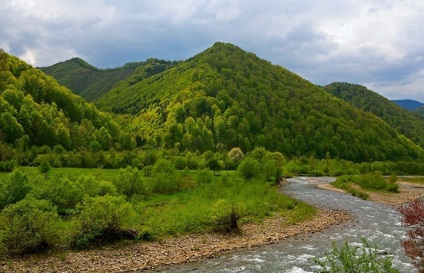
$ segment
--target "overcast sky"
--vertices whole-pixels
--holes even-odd
[[[364,85],[390,99],[410,98],[424,102],[424,0],[225,0],[20,0],[0,0],[0,48],[36,66],[48,66],[77,56],[100,68],[117,67],[131,61],[142,61],[151,57],[170,60],[183,60],[193,56],[219,41],[232,43],[265,59],[285,67],[314,83],[323,85],[336,81],[344,81]]]

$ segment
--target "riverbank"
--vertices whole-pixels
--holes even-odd
[[[242,248],[249,248],[262,245],[275,243],[288,237],[300,234],[319,232],[333,225],[339,224],[351,219],[350,215],[340,211],[319,210],[314,218],[291,226],[282,216],[277,216],[267,219],[261,224],[248,223],[242,226],[240,232],[235,234],[199,234],[168,238],[160,241],[131,243],[126,245],[122,244],[86,251],[57,253],[49,255],[38,255],[27,257],[10,259],[1,261],[0,272],[123,272],[164,267],[171,265],[200,260],[216,256],[225,251]]]
[[[424,185],[420,184],[416,184],[403,181],[398,182],[399,188],[399,193],[390,193],[370,191],[365,191],[369,196],[369,200],[389,205],[396,206],[409,202],[421,196],[424,196]],[[341,192],[349,194],[345,191],[341,189],[335,187],[328,183],[324,184],[318,184],[317,186],[324,189],[329,190]]]

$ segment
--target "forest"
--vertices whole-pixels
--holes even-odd
[[[11,256],[59,248],[76,249],[95,247],[121,239],[148,240],[193,232],[232,232],[242,223],[259,222],[274,215],[284,215],[292,224],[311,217],[316,213],[315,208],[277,192],[279,182],[286,178],[299,175],[340,176],[336,184],[344,188],[347,181],[365,188],[396,192],[396,186],[382,181],[382,175],[405,174],[424,175],[424,117],[402,109],[361,86],[337,82],[321,88],[280,66],[272,64],[231,44],[218,43],[186,61],[170,61],[151,59],[114,69],[100,70],[79,59],[74,59],[46,68],[38,69],[0,50],[0,219],[4,224],[0,229],[0,252]],[[67,86],[59,85],[55,75]],[[370,185],[369,179],[380,183]]]

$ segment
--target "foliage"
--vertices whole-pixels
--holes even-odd
[[[0,62],[5,65],[0,65],[0,109],[3,109],[0,113],[0,143],[11,145],[22,152],[26,152],[33,146],[41,146],[46,145],[50,147],[60,145],[67,150],[87,148],[93,140],[105,144],[103,149],[108,150],[107,144],[113,144],[119,141],[120,128],[112,119],[110,115],[98,111],[94,106],[64,87],[59,85],[52,77],[46,76],[43,72],[4,52],[0,52]],[[105,141],[109,137],[110,142]]]
[[[128,130],[147,139],[154,139],[158,147],[169,149],[176,149],[180,152],[189,151],[193,153],[210,151],[227,150],[238,147],[247,153],[257,147],[263,147],[270,151],[279,151],[289,158],[296,156],[313,156],[318,159],[325,159],[327,152],[334,158],[339,158],[356,162],[370,162],[378,160],[403,160],[407,161],[424,158],[424,151],[373,114],[359,110],[285,69],[271,64],[230,44],[216,43],[215,45],[190,59],[164,71],[131,85],[128,78],[96,101],[96,105],[102,109],[131,115],[125,120]],[[187,165],[192,169],[188,160]]]
[[[359,186],[363,189],[368,189],[373,190],[394,192],[394,193],[398,192],[399,186],[393,178],[387,182],[382,175],[381,172],[376,171],[376,172],[369,173],[358,175],[343,175],[337,178],[335,182],[331,183],[336,187],[343,189],[351,193],[352,195],[357,196],[363,199],[367,199],[369,196],[365,193],[358,189],[351,186],[354,184]]]
[[[398,209],[402,215],[403,218],[402,221],[407,230],[406,238],[402,240],[402,244],[404,248],[406,253],[412,260],[414,265],[416,266],[420,273],[424,273],[424,198],[420,197],[405,205],[400,206]]]
[[[130,166],[126,166],[128,167],[120,170],[119,175],[113,182],[119,194],[121,194],[130,197],[134,195],[144,195],[144,196],[148,195],[148,191],[147,187],[144,182],[138,169]]]
[[[134,211],[130,203],[126,202],[124,196],[113,196],[105,195],[107,196],[86,197],[78,208],[78,213],[77,218],[80,223],[80,227],[78,231],[72,239],[73,246],[80,248],[85,248],[93,244],[100,245],[117,239],[121,239],[121,235],[126,233],[123,232],[127,226],[132,220],[134,216]]]
[[[260,170],[260,166],[259,162],[254,159],[248,158],[246,158],[246,159],[242,161],[237,169],[241,177],[247,180],[257,178],[261,175]]]
[[[40,174],[41,173],[46,175],[47,174],[51,171],[51,167],[48,161],[42,161],[39,167]]]
[[[21,170],[17,169],[10,174],[6,177],[0,180],[0,209],[2,209],[8,205],[13,204],[25,198],[25,197],[29,192],[31,188],[29,184],[29,180],[28,175],[22,172]]]
[[[77,204],[81,202],[84,196],[84,193],[77,183],[69,178],[64,176],[53,176],[44,180],[41,176],[36,178],[37,184],[33,186],[33,190],[30,192],[38,199],[42,199],[49,200],[57,209],[58,213],[63,214],[70,214],[76,208]]]
[[[47,74],[53,76],[61,85],[65,85],[75,93],[89,101],[93,101],[106,93],[122,80],[129,78],[128,79],[131,84],[135,84],[135,83],[167,69],[178,63],[179,62],[174,62],[155,59],[149,59],[143,62],[138,62],[128,63],[121,67],[110,69],[99,69],[78,58],[74,58],[48,67],[42,67],[41,70]]]
[[[211,217],[213,222],[215,226],[215,230],[229,232],[233,230],[238,230],[239,226],[238,225],[238,221],[242,218],[242,213],[240,208],[238,204],[224,199],[220,199],[212,206]]]
[[[334,95],[365,111],[371,112],[382,119],[399,133],[404,135],[422,147],[424,147],[424,117],[402,108],[395,103],[368,89],[364,86],[353,84],[336,82],[338,83],[333,83],[324,87],[325,90]]]
[[[2,242],[11,254],[17,254],[19,255],[49,249],[54,245],[57,238],[57,232],[55,224],[58,219],[58,216],[55,209],[49,201],[43,200],[38,200],[33,197],[29,196],[22,200],[5,208],[2,213],[2,225],[3,233]]]
[[[400,272],[394,268],[390,257],[379,258],[377,246],[371,247],[371,246],[366,239],[362,239],[362,243],[361,247],[357,246],[351,247],[348,243],[344,243],[344,245],[339,248],[333,242],[333,248],[331,253],[327,253],[326,259],[316,259],[315,263],[321,267],[323,271],[321,272],[332,273],[361,273],[365,272],[370,273],[395,273]]]

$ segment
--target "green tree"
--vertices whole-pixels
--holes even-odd
[[[236,166],[238,166],[238,165],[244,157],[244,153],[242,151],[239,147],[233,147],[228,154],[228,157],[235,161]]]
[[[210,158],[207,163],[207,167],[214,172],[214,175],[216,175],[216,171],[220,171],[221,170],[221,166],[219,162],[216,158]]]

